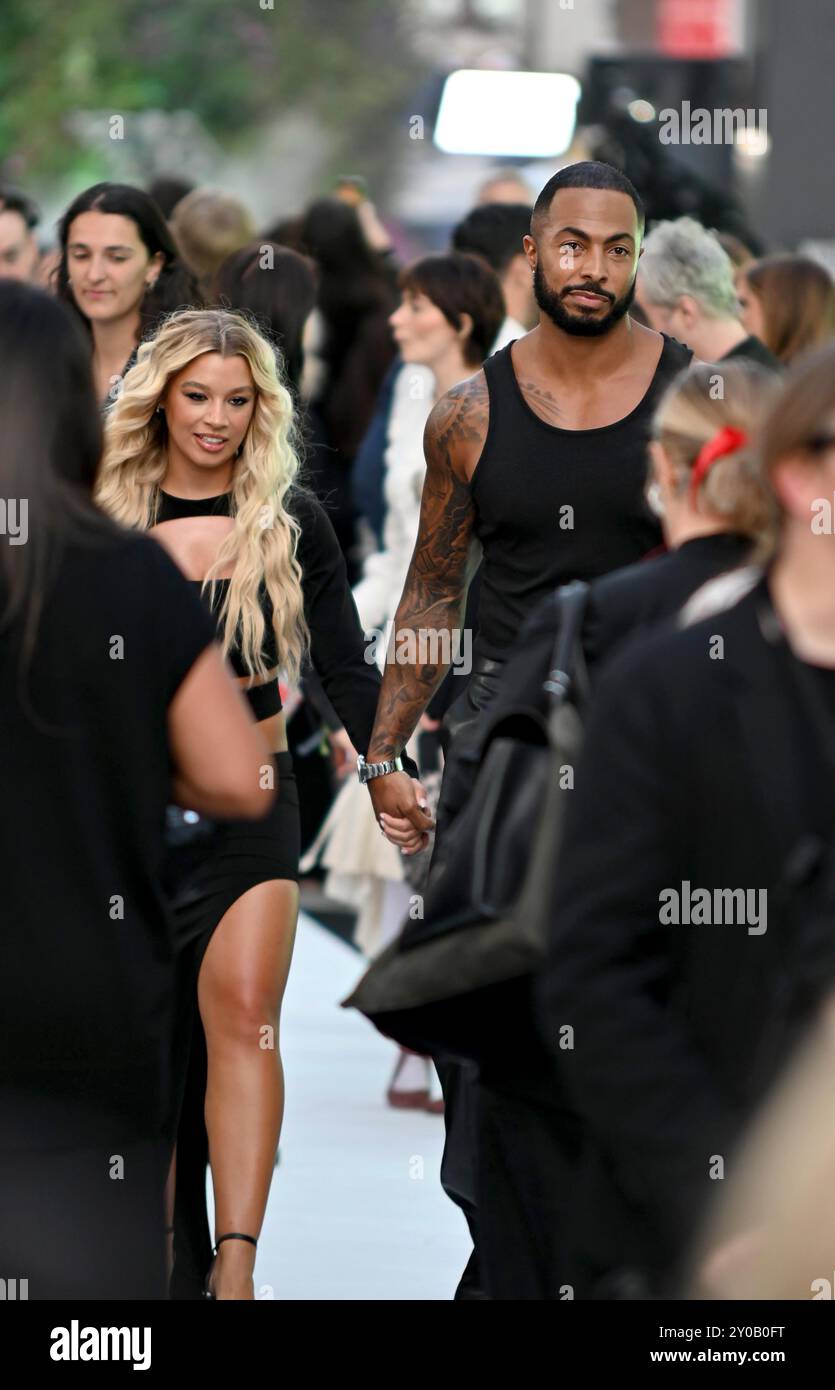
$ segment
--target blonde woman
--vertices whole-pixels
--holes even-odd
[[[205,1119],[215,1201],[215,1257],[205,1281],[206,1297],[252,1299],[255,1249],[269,1192],[283,1110],[283,1074],[277,1039],[280,1005],[289,969],[298,910],[299,805],[278,685],[279,671],[294,683],[307,653],[356,748],[367,748],[381,679],[374,664],[365,660],[364,640],[332,527],[318,503],[298,486],[291,397],[281,379],[274,349],[243,316],[220,310],[187,310],[170,316],[154,339],[142,345],[109,421],[98,502],[123,524],[151,531],[216,614],[219,637],[274,756],[278,793],[269,816],[259,821],[217,822],[210,845],[179,895],[180,941],[193,949],[199,1011],[207,1052]],[[186,1175],[178,1162],[176,1253],[183,1291],[182,1266],[190,1264],[192,1280],[209,1264],[208,1237],[201,1222],[204,1167],[197,1161]],[[187,1114],[178,1135],[178,1157],[195,1152]],[[205,735],[196,725],[195,743]]]

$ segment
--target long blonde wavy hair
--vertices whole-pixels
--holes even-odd
[[[231,506],[233,525],[202,585],[211,585],[211,602],[215,599],[214,583],[223,569],[234,563],[223,607],[223,649],[226,654],[239,637],[243,661],[255,676],[268,674],[262,655],[265,624],[258,593],[263,582],[272,601],[274,631],[284,673],[295,683],[310,640],[304,616],[300,566],[296,557],[300,527],[283,503],[299,469],[291,395],[282,382],[273,347],[243,314],[217,309],[185,309],[168,316],[154,338],[140,345],[135,366],[125,375],[123,387],[106,421],[104,456],[97,490],[97,503],[120,523],[141,530],[153,526],[159,509],[159,493],[167,468],[167,423],[157,408],[171,380],[201,354],[241,355],[248,363],[256,389],[254,410],[233,472]]]

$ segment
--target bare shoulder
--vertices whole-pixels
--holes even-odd
[[[480,456],[486,437],[489,420],[489,394],[484,370],[480,369],[474,375],[455,385],[436,403],[427,420],[424,437],[424,445],[428,467],[448,467],[462,480],[469,481]]]

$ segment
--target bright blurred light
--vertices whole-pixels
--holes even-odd
[[[748,158],[756,158],[764,156],[769,152],[770,142],[766,129],[745,126],[737,129],[735,136],[735,151],[738,155]]]
[[[656,118],[656,109],[648,100],[638,99],[630,102],[627,109],[630,115],[634,120],[644,123],[652,121]]]
[[[518,71],[468,70],[455,71],[446,79],[434,132],[434,144],[447,153],[498,156],[552,157],[564,153],[570,145],[574,133],[576,105],[581,91],[578,81],[568,74]]]

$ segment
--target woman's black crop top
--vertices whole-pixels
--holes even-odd
[[[296,558],[301,566],[304,613],[310,633],[310,660],[355,749],[364,752],[368,749],[375,716],[381,676],[371,653],[367,659],[365,639],[347,579],[345,562],[329,518],[315,497],[295,485],[285,497],[285,507],[301,526]],[[204,499],[183,499],[160,490],[156,522],[206,515],[230,515],[231,492]],[[282,709],[277,679],[245,691],[256,719],[266,718]],[[271,600],[263,585],[262,604],[266,630],[262,655],[268,670],[282,665],[281,655],[276,649]],[[229,660],[238,676],[250,676],[237,645],[229,653]],[[214,610],[216,617],[224,598],[228,581],[217,581]],[[211,585],[202,597],[211,605]],[[192,581],[199,593],[201,581]]]

